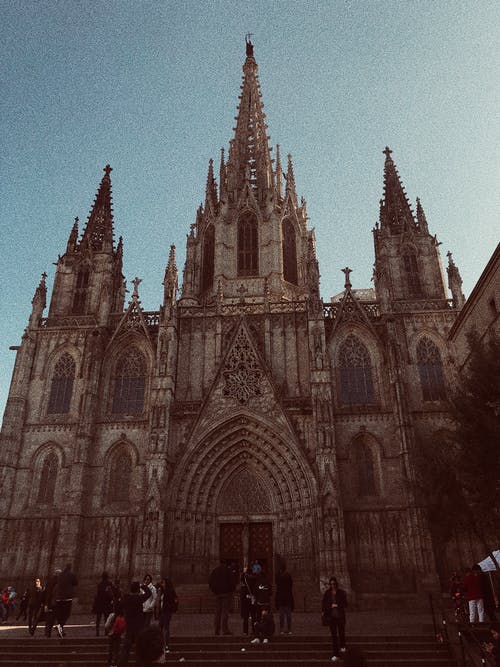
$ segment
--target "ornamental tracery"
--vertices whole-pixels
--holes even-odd
[[[262,371],[257,358],[243,329],[240,329],[225,362],[223,373],[224,382],[223,395],[234,397],[240,404],[246,404],[251,396],[260,395],[261,391],[260,387],[262,376]]]

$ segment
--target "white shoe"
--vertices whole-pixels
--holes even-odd
[[[264,644],[266,644],[270,641],[266,638],[264,638],[263,641]]]
[[[341,659],[337,656],[332,656],[331,661],[334,662],[338,661]]]
[[[346,647],[342,647],[341,649],[340,647],[340,652],[343,653],[347,652],[346,651]]]
[[[260,643],[260,639],[256,637],[257,638],[252,639],[250,643],[252,644],[256,644]]]

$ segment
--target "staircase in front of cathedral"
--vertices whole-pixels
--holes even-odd
[[[206,667],[210,665],[228,667],[240,667],[282,665],[288,667],[310,667],[330,663],[331,643],[328,635],[318,636],[276,636],[266,645],[251,645],[248,637],[237,636],[223,637],[180,637],[172,640],[169,652],[166,656],[166,664],[184,662],[191,667]],[[77,639],[66,638],[62,639],[15,638],[1,639],[0,667],[69,667],[75,665],[82,667],[101,667],[106,664],[108,647],[107,638],[83,638]],[[431,635],[416,636],[355,636],[350,638],[349,646],[360,650],[370,667],[456,667],[456,661],[452,658],[448,645],[436,642]],[[132,655],[129,665],[135,665],[135,660]]]

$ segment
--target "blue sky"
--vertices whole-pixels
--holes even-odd
[[[209,157],[217,160],[231,138],[244,57],[244,34],[252,31],[271,142],[292,153],[298,193],[307,199],[311,227],[315,227],[324,300],[343,289],[342,266],[351,266],[353,287],[370,287],[373,258],[372,231],[382,193],[383,147],[389,145],[411,202],[420,196],[431,231],[442,243],[442,258],[451,249],[469,294],[498,242],[499,124],[498,90],[500,14],[497,2],[397,1],[376,2],[216,1],[163,2],[70,0],[62,2],[0,0],[0,39],[2,52],[0,239],[2,290],[0,305],[0,413],[6,398],[15,355],[7,347],[18,344],[28,318],[33,294],[42,272],[47,271],[50,293],[58,254],[63,254],[74,216],[85,222],[106,163],[111,163],[116,236],[123,235],[125,278],[141,277],[140,295],[145,309],[158,309],[162,296],[162,278],[171,242],[176,244],[180,271],[184,263],[185,238],[204,193]]]

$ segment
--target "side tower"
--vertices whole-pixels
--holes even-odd
[[[17,353],[15,366],[1,433],[2,494],[0,502],[3,549],[0,558],[0,571],[24,583],[36,575],[46,577],[53,566],[68,561],[78,564],[84,529],[83,517],[88,508],[94,490],[91,484],[99,400],[99,382],[112,311],[123,310],[124,286],[122,271],[122,243],[114,244],[110,176],[111,168],[107,165],[82,237],[78,240],[78,219],[71,230],[65,253],[59,257],[48,317],[42,318],[46,302],[45,273],[35,293],[32,312]]]
[[[439,244],[435,236],[430,234],[421,202],[418,198],[415,218],[391,156],[392,152],[387,146],[384,152],[386,156],[384,170],[384,197],[380,203],[380,218],[374,231],[375,253],[375,283],[377,295],[384,311],[407,309],[409,302],[420,302],[425,309],[424,303],[430,303],[439,308],[447,308],[447,299],[439,250]]]

